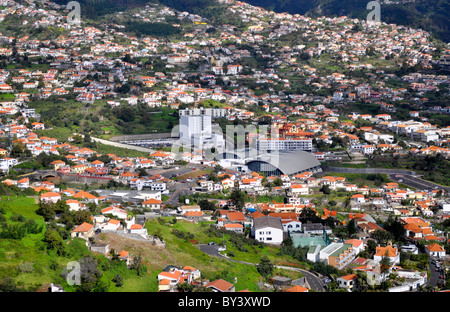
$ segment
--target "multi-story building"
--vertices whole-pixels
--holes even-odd
[[[308,138],[294,138],[290,139],[280,138],[273,139],[269,138],[259,138],[257,141],[257,147],[258,151],[274,151],[287,150],[292,151],[290,150],[312,151],[312,139]]]
[[[352,244],[340,243],[332,243],[320,250],[319,259],[326,262],[327,264],[336,268],[340,270],[344,268],[351,262],[356,258],[356,253],[354,249]]]
[[[222,147],[224,144],[224,140],[222,135],[220,134],[213,133],[212,129],[211,116],[209,115],[181,115],[179,121],[179,135],[180,143],[184,145],[190,146],[194,146],[199,149],[201,149],[206,146],[210,146],[218,148]]]
[[[253,233],[256,240],[262,242],[272,244],[276,244],[278,245],[282,243],[283,239],[283,228],[281,218],[279,217],[264,216],[260,217],[254,219],[253,229]]]
[[[228,114],[228,110],[223,108],[189,108],[191,109],[185,108],[187,109],[180,109],[179,112],[179,116],[193,116],[202,115],[211,116],[211,118],[219,118],[226,117]]]

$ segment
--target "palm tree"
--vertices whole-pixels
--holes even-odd
[[[386,274],[385,273],[389,272],[389,271],[391,267],[391,262],[388,256],[388,251],[386,251],[386,255],[382,257],[382,258],[379,264],[380,264],[380,272],[382,276],[383,280],[384,282],[386,278]]]

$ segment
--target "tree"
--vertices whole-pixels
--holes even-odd
[[[315,223],[320,222],[321,218],[317,216],[316,211],[311,208],[307,208],[309,207],[302,209],[301,214],[300,212],[299,220],[303,223],[309,223],[307,222]]]
[[[112,281],[115,283],[116,287],[122,287],[123,285],[123,279],[121,275],[120,274],[116,274],[113,279]]]
[[[210,201],[206,199],[203,199],[199,201],[198,204],[200,206],[201,210],[214,210],[216,208],[213,202]]]
[[[367,274],[365,272],[361,271],[357,271],[356,273],[357,277],[355,284],[355,286],[353,289],[354,292],[365,292],[368,288],[367,278]]]
[[[0,283],[0,292],[13,292],[17,291],[17,287],[15,282],[13,278],[9,277],[5,277]]]
[[[83,137],[81,135],[77,134],[73,136],[72,137],[74,144],[79,144],[83,143]]]
[[[257,266],[257,270],[263,277],[267,279],[268,278],[273,274],[274,266],[267,257],[268,256],[264,256],[262,257],[260,262]]]
[[[77,291],[86,292],[91,292],[97,287],[101,277],[102,273],[98,267],[98,260],[94,257],[91,254],[80,259],[80,285],[77,286]]]
[[[386,223],[385,222],[384,229],[387,231],[392,234],[393,238],[397,241],[401,241],[404,237],[406,230],[396,216],[394,220],[391,215]]]
[[[375,240],[371,239],[370,238],[367,242],[367,246],[365,249],[365,250],[360,253],[360,257],[363,257],[369,259],[373,258],[373,257],[376,252],[377,243]]]
[[[78,224],[87,223],[93,224],[92,223],[91,215],[89,211],[75,211],[73,214],[73,220],[74,224]]]
[[[138,255],[133,258],[133,262],[131,268],[135,270],[138,276],[143,276],[147,271],[147,267],[146,269],[145,265],[142,260],[142,256],[140,255]]]
[[[89,249],[86,244],[85,240],[81,238],[73,238],[73,239],[69,241],[67,245],[65,247],[65,256],[68,258],[73,258],[78,259],[90,253]]]
[[[231,202],[232,205],[236,207],[236,209],[241,210],[244,206],[245,201],[245,197],[243,192],[236,188],[231,192],[231,193],[229,198]]]
[[[347,232],[350,237],[355,234],[356,234],[357,230],[356,225],[354,219],[353,219],[349,221],[346,227]]]
[[[65,248],[63,240],[58,231],[54,230],[55,229],[48,228],[45,233],[44,236],[44,240],[47,244],[47,248],[56,251],[58,255],[62,256],[65,255]]]
[[[24,143],[20,142],[19,143],[15,143],[12,148],[10,154],[11,157],[18,158],[22,156],[25,152],[27,150]]]
[[[323,185],[320,189],[320,191],[327,195],[331,193],[331,191],[329,185]]]
[[[389,241],[393,239],[393,235],[389,232],[383,229],[377,229],[373,234],[373,238],[378,241],[379,244],[382,245],[386,245]]]
[[[278,187],[282,185],[283,183],[283,182],[279,177],[277,178],[273,181],[273,185]]]
[[[280,255],[288,255],[293,256],[295,252],[295,247],[294,247],[292,238],[289,236],[283,240],[280,250]]]
[[[177,287],[180,292],[192,292],[194,290],[194,286],[193,285],[186,282],[182,282],[184,283],[179,283],[178,282]]]
[[[391,262],[388,256],[387,255],[388,251],[386,251],[386,256],[383,256],[380,262],[380,272],[383,276],[386,272],[388,272],[391,266]]]

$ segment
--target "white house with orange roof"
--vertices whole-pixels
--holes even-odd
[[[325,176],[320,179],[320,184],[323,185],[327,185],[332,189],[345,188],[345,184],[344,184],[346,179],[344,177],[330,176]]]
[[[375,152],[376,148],[375,146],[371,145],[363,145],[362,148],[362,153],[365,155],[373,154]]]
[[[436,243],[432,243],[432,244],[425,246],[425,250],[428,255],[434,257],[438,258],[442,258],[446,256],[446,251],[443,246],[440,245]]]
[[[386,121],[391,120],[392,118],[392,116],[388,114],[379,114],[374,116],[376,117],[374,118],[382,119]]]
[[[101,161],[97,159],[98,160],[95,160],[91,162],[91,166],[97,168],[103,168],[104,166],[104,162]]]
[[[40,201],[45,202],[50,202],[55,203],[59,200],[61,199],[61,194],[56,192],[46,192],[40,196]]]
[[[355,194],[350,197],[350,200],[358,203],[365,203],[366,201],[365,196],[362,194]]]
[[[289,191],[294,195],[308,195],[309,193],[309,189],[308,184],[291,184]]]
[[[141,203],[144,208],[154,209],[158,210],[162,208],[161,207],[162,201],[157,199],[151,198],[150,198]]]
[[[342,276],[336,279],[337,282],[339,287],[342,288],[343,288],[350,292],[354,289],[353,288],[355,285],[358,278],[359,277],[355,274],[347,274],[349,275]]]
[[[224,229],[228,231],[232,231],[238,233],[243,233],[244,227],[242,224],[234,223],[225,223],[224,225]]]
[[[65,166],[66,165],[64,161],[60,160],[55,160],[50,163],[50,165],[52,165],[55,171],[56,171],[61,168]]]
[[[75,211],[84,210],[86,209],[86,205],[83,204],[77,200],[73,199],[70,199],[66,200],[66,203],[69,207],[69,211]]]
[[[146,228],[143,227],[143,225],[135,223],[129,226],[128,231],[130,234],[137,234],[145,238],[149,237],[148,236],[148,233]]]
[[[390,261],[391,266],[400,263],[400,254],[399,249],[389,245],[385,247],[376,247],[376,252],[374,256],[374,261],[380,262],[383,258],[388,258]]]
[[[109,219],[105,224],[104,222],[101,226],[102,231],[116,231],[120,228],[121,224],[120,220],[113,219]]]
[[[210,288],[213,292],[235,292],[235,288],[234,285],[222,279],[217,279],[219,280],[215,280],[205,285],[206,288]]]
[[[30,187],[30,182],[28,178],[23,178],[17,181],[17,186],[22,189],[24,189]]]
[[[114,206],[110,206],[101,210],[101,214],[106,215],[111,214],[111,215],[120,219],[126,219],[127,217],[127,211],[118,207]]]
[[[86,222],[83,223],[72,230],[71,235],[72,238],[78,237],[87,240],[95,234],[94,231],[94,227],[93,225]]]
[[[357,239],[349,239],[344,242],[347,244],[352,244],[354,250],[356,255],[358,254],[365,249],[365,245],[366,246],[363,240]]]
[[[302,224],[297,217],[296,213],[294,212],[282,212],[280,213],[269,213],[269,216],[273,217],[277,217],[281,218],[281,222],[283,227],[283,231],[287,233],[292,232],[300,232],[302,227]]]
[[[163,292],[172,292],[177,291],[177,283],[186,283],[190,284],[200,279],[201,275],[200,271],[190,266],[186,266],[181,269],[174,266],[169,265],[160,272],[157,277],[158,283],[158,291]]]
[[[221,180],[221,183],[223,187],[223,189],[230,189],[234,188],[235,183],[233,179],[229,178],[228,178]]]

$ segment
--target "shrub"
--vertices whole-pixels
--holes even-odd
[[[186,232],[186,233],[177,229],[174,229],[170,232],[179,238],[182,239],[187,240],[192,239],[190,240],[194,239],[194,235],[189,232]]]
[[[118,275],[115,275],[112,281],[115,283],[116,287],[122,287],[123,285],[123,279],[121,275],[117,274]]]
[[[264,256],[261,260],[259,264],[257,266],[257,271],[265,278],[266,278],[270,277],[273,273],[274,267],[273,265],[267,257],[268,256]]]
[[[17,267],[17,268],[19,272],[24,273],[32,273],[34,271],[33,266],[33,264],[29,262],[25,262],[21,264]]]

